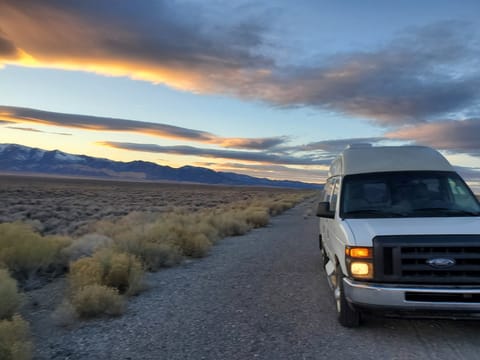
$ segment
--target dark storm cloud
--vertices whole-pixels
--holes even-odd
[[[31,123],[44,125],[57,126],[95,131],[113,131],[138,133],[165,138],[177,139],[209,143],[226,147],[246,149],[255,149],[260,150],[274,147],[288,141],[288,137],[256,138],[226,138],[217,136],[208,132],[180,127],[164,124],[114,118],[61,113],[28,108],[5,106],[0,106],[0,116],[8,119],[7,122],[24,123]]]
[[[218,149],[202,148],[187,146],[162,146],[154,144],[147,144],[120,142],[114,142],[107,141],[97,143],[101,145],[125,150],[155,153],[171,154],[180,155],[190,155],[209,158],[217,158],[259,162],[273,164],[298,165],[325,165],[330,163],[332,159],[321,159],[317,157],[309,156],[296,157],[292,156],[283,156],[265,152],[260,152],[238,151]]]

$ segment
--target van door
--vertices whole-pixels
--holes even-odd
[[[334,259],[334,254],[332,241],[334,241],[332,230],[334,229],[336,220],[337,219],[321,218],[320,223],[322,237],[324,249],[330,259]],[[336,211],[338,201],[339,191],[339,177],[333,177],[328,179],[325,188],[324,196],[323,201],[330,203],[330,210]]]

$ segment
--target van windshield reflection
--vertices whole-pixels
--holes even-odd
[[[342,218],[422,217],[443,217],[480,216],[480,206],[477,200],[463,180],[455,172],[413,171],[411,172],[392,172],[352,175],[347,176],[343,179],[340,214]]]

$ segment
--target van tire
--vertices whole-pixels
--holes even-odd
[[[319,236],[319,246],[322,258],[322,262],[324,267],[325,267],[329,260],[328,256],[324,248],[322,240],[322,236],[320,234]]]
[[[341,268],[338,264],[336,268],[334,291],[334,297],[336,308],[338,321],[342,326],[350,328],[354,328],[360,326],[360,320],[361,316],[360,312],[352,307],[348,302],[345,297],[343,284],[343,280],[344,276]]]

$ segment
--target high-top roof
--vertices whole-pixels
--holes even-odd
[[[423,146],[387,146],[377,147],[366,144],[358,144],[346,148],[332,163],[329,172],[329,176],[379,172],[402,171],[454,171],[449,162],[437,151],[431,148]]]

